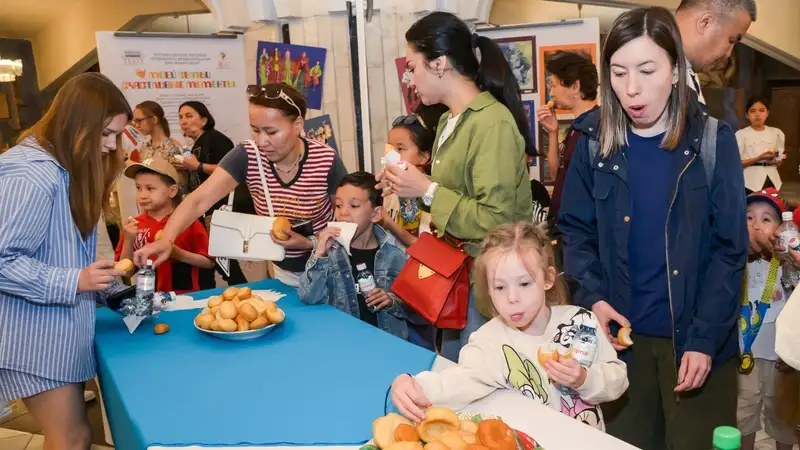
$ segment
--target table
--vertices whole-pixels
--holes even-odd
[[[154,446],[183,447],[193,445],[252,446],[357,446],[371,438],[371,425],[374,419],[384,414],[386,392],[396,375],[430,369],[435,357],[433,353],[390,335],[326,305],[306,306],[300,302],[295,291],[275,280],[247,284],[253,289],[270,289],[287,294],[277,303],[286,313],[286,322],[264,338],[243,342],[219,340],[196,330],[192,321],[198,310],[162,312],[157,321],[170,325],[170,332],[162,335],[153,334],[154,322],[148,319],[133,334],[129,334],[120,317],[106,309],[97,310],[96,343],[99,376],[104,403],[116,448],[143,450]],[[203,299],[223,291],[219,289],[191,294],[196,299]]]
[[[175,448],[212,450],[236,447],[248,450],[296,450],[300,447],[321,446],[326,450],[359,450],[360,444],[371,438],[371,421],[384,414],[385,392],[397,374],[443,369],[454,363],[376,329],[330,307],[301,305],[294,290],[272,279],[247,285],[254,289],[271,289],[288,294],[278,302],[288,318],[282,327],[264,338],[247,342],[220,341],[195,330],[192,322],[197,310],[165,312],[157,320],[170,325],[170,333],[156,336],[152,331],[153,322],[146,322],[132,335],[128,333],[119,317],[107,310],[98,310],[96,347],[103,398],[117,449],[166,450]],[[623,450],[636,448],[598,431],[511,390],[499,390],[465,409],[499,416],[511,426],[530,435],[548,450],[569,450],[589,444],[593,450]],[[220,293],[222,289],[191,294],[196,300]]]

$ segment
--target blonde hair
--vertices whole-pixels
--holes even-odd
[[[686,106],[689,99],[689,88],[687,84],[687,65],[680,34],[677,24],[671,12],[661,7],[636,8],[626,12],[618,17],[603,44],[601,63],[601,76],[600,95],[604,102],[601,109],[600,130],[600,155],[608,159],[612,153],[628,145],[627,134],[630,121],[611,84],[610,60],[614,53],[631,41],[642,36],[647,36],[666,52],[679,78],[673,87],[664,113],[667,117],[666,132],[660,144],[662,148],[673,150],[677,148],[684,133],[685,123],[687,115]]]
[[[544,228],[538,227],[529,222],[502,225],[489,231],[484,238],[481,255],[476,261],[474,274],[475,286],[475,300],[477,309],[485,316],[491,318],[497,315],[489,291],[489,263],[499,255],[516,252],[528,271],[532,276],[535,269],[539,268],[546,271],[549,267],[555,267],[555,259],[550,240]],[[556,276],[552,287],[545,291],[545,303],[549,306],[568,304],[566,287],[561,277]],[[530,262],[538,257],[540,268]]]

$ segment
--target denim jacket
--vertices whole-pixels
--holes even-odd
[[[733,357],[738,351],[737,321],[742,279],[748,250],[748,233],[746,221],[743,174],[736,141],[730,126],[719,120],[715,169],[710,181],[699,154],[706,116],[694,101],[687,108],[686,128],[677,148],[675,161],[671,168],[671,188],[674,192],[666,223],[666,254],[652,257],[666,259],[668,287],[673,335],[673,347],[677,365],[685,351],[695,351],[711,356],[715,367]],[[630,315],[632,303],[628,253],[629,223],[637,218],[631,216],[631,198],[627,178],[628,165],[622,151],[614,151],[607,159],[598,153],[591,161],[588,146],[589,139],[597,140],[599,136],[598,119],[584,121],[584,133],[575,150],[565,185],[558,227],[563,234],[565,274],[580,283],[573,302],[590,310],[597,301],[605,300],[623,316]]]
[[[312,238],[314,248],[306,265],[306,269],[300,280],[298,292],[301,301],[307,305],[328,304],[359,319],[359,311],[356,287],[356,281],[353,277],[349,257],[343,246],[335,242],[325,258],[318,258],[315,254],[317,240]],[[373,229],[379,245],[374,264],[375,271],[374,275],[377,287],[386,291],[393,301],[392,305],[377,312],[377,322],[379,328],[404,340],[408,340],[408,327],[406,321],[409,317],[406,305],[390,291],[390,287],[406,263],[407,256],[392,237],[380,226],[374,224]]]

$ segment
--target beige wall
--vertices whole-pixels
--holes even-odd
[[[140,15],[206,10],[201,0],[140,0],[128,2],[100,0],[75,0],[70,8],[55,21],[44,28],[31,38],[38,74],[39,88],[45,87],[96,47],[95,38],[95,31],[111,31],[118,30],[135,16]]]
[[[800,8],[795,4],[799,0],[757,0],[758,12],[757,20],[750,28],[748,35],[794,58],[800,58]],[[563,3],[545,0],[495,0],[491,13],[490,22],[500,24],[540,22],[578,17],[577,0],[567,0]],[[600,17],[601,30],[606,30],[610,24],[608,14],[615,9],[588,5],[583,7],[582,17]],[[675,9],[680,2],[679,0],[622,0],[628,4],[655,5]]]

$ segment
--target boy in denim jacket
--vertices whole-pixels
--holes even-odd
[[[390,291],[390,287],[406,262],[406,255],[397,244],[394,238],[377,224],[382,218],[382,196],[375,187],[377,182],[373,174],[362,172],[356,172],[346,176],[339,184],[335,200],[335,221],[355,223],[357,228],[350,246],[350,254],[335,240],[342,230],[331,227],[324,229],[317,238],[312,238],[314,248],[301,278],[298,291],[301,301],[310,305],[325,303],[405,340],[408,340],[407,310],[403,302]],[[363,262],[374,275],[377,287],[365,297],[358,290],[356,280],[356,266]]]

